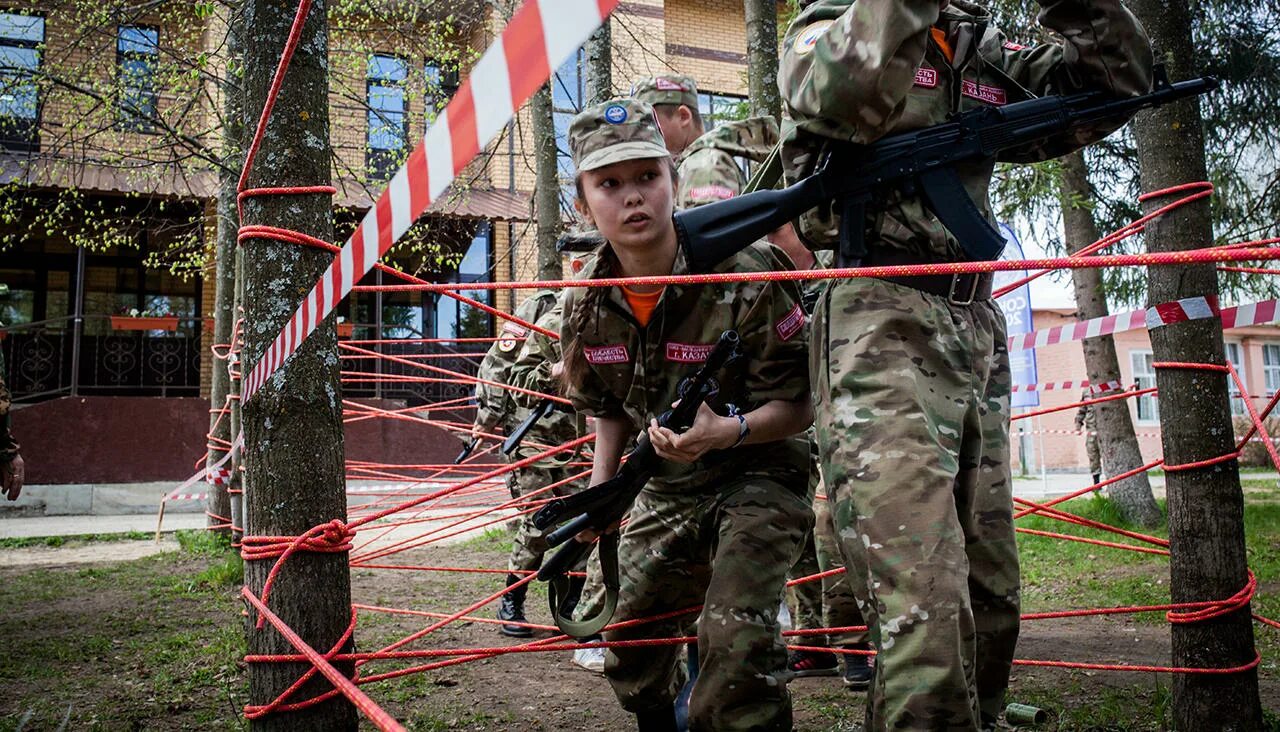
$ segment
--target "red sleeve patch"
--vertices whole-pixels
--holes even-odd
[[[629,352],[624,344],[595,347],[583,347],[584,355],[589,363],[595,365],[604,365],[626,363],[630,361]]]
[[[1026,49],[1028,47],[1010,41],[1006,41],[1003,45],[1006,50],[1015,51],[1021,51]]]
[[[805,315],[801,305],[797,303],[788,313],[775,324],[775,329],[782,341],[788,341],[793,337],[803,328],[805,321]]]
[[[712,185],[700,186],[693,188],[689,191],[689,197],[697,199],[706,199],[727,200],[736,196],[736,191],[724,186]]]
[[[925,67],[917,69],[914,82],[915,86],[926,88],[935,88],[938,84],[939,77],[936,69]]]
[[[668,361],[680,363],[704,363],[714,348],[714,344],[683,344],[669,341],[666,345],[666,357]]]

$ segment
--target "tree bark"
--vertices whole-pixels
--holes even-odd
[[[335,320],[331,314],[243,407],[247,477],[251,489],[246,495],[246,535],[295,537],[334,519],[346,520],[342,411]],[[327,2],[314,1],[249,180],[249,187],[323,185],[331,181],[329,124]],[[258,362],[326,268],[333,254],[261,238],[245,242],[246,371]],[[268,603],[273,611],[315,649],[325,654],[337,644],[351,620],[348,554],[299,552],[287,559],[276,579]],[[297,5],[273,0],[247,0],[243,31],[245,58],[245,123],[251,129],[257,123]],[[325,194],[259,196],[245,200],[243,223],[285,227],[328,241],[334,240],[331,201]],[[251,724],[254,730],[356,730],[355,707],[341,695],[296,712],[271,714]],[[249,665],[250,704],[267,704],[309,669],[311,664],[259,663]],[[293,647],[269,626],[248,634],[250,654],[296,653]],[[275,559],[246,562],[246,585],[259,596]],[[318,673],[291,700],[300,702],[332,689]],[[354,672],[352,663],[337,665],[348,676]]]
[[[556,251],[556,244],[561,231],[560,187],[551,90],[549,86],[543,86],[533,97],[530,103],[535,156],[536,193],[535,197],[536,219],[537,275],[540,280],[560,279],[562,275],[561,255]]]
[[[744,0],[747,45],[749,105],[753,116],[769,115],[777,119],[781,117],[781,101],[777,83],[778,64],[777,7],[775,0]]]
[[[1076,251],[1098,240],[1100,235],[1089,203],[1095,199],[1089,180],[1084,153],[1078,152],[1063,159],[1063,172],[1060,194],[1067,251]],[[1098,438],[1104,472],[1109,476],[1121,475],[1144,465],[1127,401],[1112,401],[1092,405],[1096,415]],[[1163,516],[1153,496],[1148,475],[1141,473],[1111,486],[1106,491],[1127,520],[1146,527],[1154,527],[1163,523]],[[1106,335],[1082,341],[1087,377],[1092,385],[1122,380],[1113,336]],[[1073,269],[1072,276],[1080,321],[1108,316],[1109,312],[1100,269]]]
[[[607,21],[593,34],[586,44],[585,94],[587,106],[603,103],[614,96],[612,77],[612,44],[611,21]]]
[[[1174,603],[1226,600],[1247,585],[1247,570],[1243,526],[1243,501],[1236,460],[1201,468],[1169,472],[1167,482],[1171,551],[1171,588]],[[1182,465],[1230,454],[1235,450],[1226,379],[1220,372],[1165,368],[1157,370],[1165,464]],[[1182,183],[1207,180],[1203,126],[1197,100],[1188,100],[1140,115],[1134,125],[1143,189],[1146,193]],[[1182,674],[1173,676],[1174,727],[1185,730],[1261,730],[1262,722],[1256,671],[1232,674]],[[1172,625],[1173,663],[1178,666],[1219,668],[1241,666],[1256,659],[1249,606],[1207,622]],[[1172,79],[1192,77],[1199,54],[1193,43],[1190,10],[1185,0],[1133,0],[1130,5],[1146,28],[1156,48],[1157,59],[1167,64]],[[1212,317],[1172,324],[1150,330],[1155,361],[1225,364],[1221,320]],[[1214,240],[1208,199],[1183,207],[1147,225],[1146,241],[1151,252],[1177,251],[1210,245]],[[1191,297],[1218,295],[1216,266],[1206,265],[1149,268],[1148,272],[1150,305]],[[1166,197],[1146,201],[1147,213],[1169,202]]]
[[[219,90],[222,96],[223,118],[222,140],[224,168],[220,170],[216,211],[214,330],[213,337],[215,345],[230,345],[236,316],[235,302],[238,213],[236,208],[237,178],[235,172],[242,166],[242,102],[240,81],[231,71],[240,62],[239,18],[223,16],[226,32],[225,45],[227,62],[222,73],[223,80]],[[237,433],[232,431],[231,416],[227,411],[230,389],[229,362],[214,361],[211,371],[211,397],[210,437],[207,465],[212,466],[225,457],[228,445]],[[222,524],[233,518],[228,480],[209,484],[209,526]],[[220,8],[220,13],[235,15],[238,9]],[[232,531],[228,528],[223,534],[230,536]]]

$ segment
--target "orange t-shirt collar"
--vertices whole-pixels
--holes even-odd
[[[946,32],[942,29],[935,26],[931,30],[932,38],[939,47],[947,59],[949,63],[954,63],[954,50],[947,38]]]
[[[647,326],[665,289],[663,288],[650,293],[640,293],[623,286],[621,290],[637,322],[643,327]]]

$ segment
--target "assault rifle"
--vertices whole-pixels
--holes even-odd
[[[501,450],[504,455],[509,455],[517,449],[528,432],[541,420],[551,415],[559,406],[556,402],[550,399],[542,399],[533,409],[530,413],[512,432],[504,441]]]
[[[644,431],[613,478],[579,493],[550,501],[532,516],[534,525],[542,530],[560,526],[545,537],[551,547],[567,544],[546,562],[538,572],[538,580],[551,582],[548,588],[551,611],[557,626],[568,635],[580,638],[593,636],[609,622],[616,608],[618,583],[617,570],[617,534],[604,532],[625,517],[644,486],[662,462]],[[740,338],[734,330],[724,332],[700,369],[684,379],[679,388],[679,403],[659,417],[658,423],[680,434],[691,426],[702,403],[714,397],[719,388],[715,375],[740,353]],[[560,606],[569,589],[568,571],[583,561],[591,551],[591,544],[574,541],[576,535],[587,529],[601,533],[600,554],[603,581],[606,590],[605,607],[596,617],[576,622],[562,617]]]
[[[1219,82],[1210,76],[1171,84],[1163,67],[1156,66],[1152,93],[1124,99],[1101,91],[1044,97],[997,107],[984,107],[955,115],[950,122],[881,139],[872,145],[830,144],[820,158],[812,175],[785,189],[760,191],[675,214],[676,229],[692,272],[708,272],[720,262],[809,210],[832,201],[841,217],[838,265],[854,266],[866,256],[865,233],[867,204],[889,191],[919,192],[928,208],[955,237],[971,260],[996,260],[1004,246],[1004,238],[970,199],[955,168],[959,164],[996,158],[1001,152],[1038,143],[1104,122],[1125,120],[1139,111],[1217,90]]]

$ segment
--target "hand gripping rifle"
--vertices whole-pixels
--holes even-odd
[[[545,537],[551,547],[567,544],[544,564],[538,573],[538,579],[550,582],[548,589],[551,612],[557,626],[566,634],[579,638],[594,636],[611,620],[617,604],[618,578],[617,556],[618,532],[604,532],[625,517],[644,486],[662,462],[650,442],[646,431],[640,435],[635,449],[627,456],[614,477],[579,493],[551,501],[534,514],[533,523],[541,530],[560,526]],[[719,386],[714,376],[728,363],[739,355],[740,339],[734,330],[724,332],[700,369],[683,380],[680,386],[678,404],[658,418],[659,424],[681,434],[691,426],[701,405],[716,394]],[[576,622],[561,615],[561,601],[569,591],[568,571],[586,558],[593,545],[574,541],[576,534],[588,529],[601,533],[599,544],[602,577],[606,592],[604,608],[596,617]]]
[[[527,433],[541,420],[551,415],[559,406],[554,400],[544,398],[536,405],[530,413],[512,432],[504,441],[501,450],[504,455],[509,455],[519,447]]]
[[[855,266],[866,254],[864,234],[866,206],[878,195],[891,190],[918,191],[931,211],[956,238],[972,261],[997,259],[1005,241],[969,197],[955,168],[959,163],[995,159],[999,153],[1049,140],[1102,122],[1126,119],[1138,111],[1211,92],[1220,85],[1212,76],[1170,84],[1163,66],[1156,66],[1152,93],[1124,99],[1101,91],[1044,97],[997,107],[985,107],[961,113],[944,124],[886,137],[871,145],[830,144],[810,176],[785,189],[760,191],[675,214],[675,225],[692,272],[708,272],[720,262],[809,210],[833,201],[842,215],[838,258],[839,266]]]

